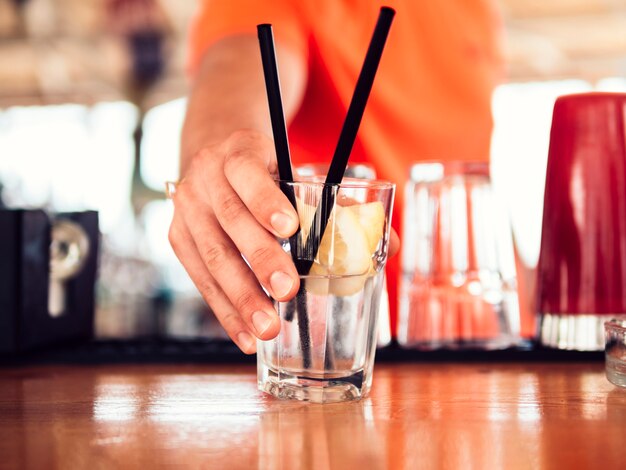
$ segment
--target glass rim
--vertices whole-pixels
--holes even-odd
[[[486,160],[438,160],[435,159],[416,162],[411,165],[409,172],[411,181],[417,183],[437,182],[442,180],[447,177],[456,176],[463,176],[468,177],[472,176],[490,178],[490,162]]]
[[[332,184],[321,181],[288,181],[277,179],[275,179],[275,182],[289,186],[310,186],[322,188],[327,187],[336,187],[340,189],[395,189],[396,184],[385,180],[375,179],[371,180],[345,177],[340,184]]]
[[[438,164],[449,167],[470,166],[482,167],[483,166],[489,167],[490,163],[488,159],[441,159],[433,158],[424,160],[414,161],[411,165],[411,167],[423,165],[427,165]]]
[[[298,178],[313,178],[320,177],[325,178],[330,166],[330,162],[321,163],[319,162],[309,162],[307,163],[297,164],[293,166],[294,173],[298,174]],[[344,176],[344,177],[373,180],[377,179],[377,175],[376,170],[373,164],[369,162],[360,162],[356,163],[348,163]]]

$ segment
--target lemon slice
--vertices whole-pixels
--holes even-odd
[[[312,274],[329,274],[334,276],[353,275],[359,275],[367,272],[371,263],[367,236],[354,212],[341,207],[336,207],[334,215],[328,223],[334,226],[334,230],[326,230],[320,244],[317,259],[312,268]]]
[[[326,295],[347,296],[358,292],[366,282],[368,276],[375,274],[372,259],[383,233],[384,225],[384,208],[380,202],[345,207],[335,206],[320,244],[315,261],[309,273],[312,277],[307,279],[307,289],[316,295]],[[298,204],[303,242],[304,244],[308,236],[308,231],[315,212],[315,207],[307,205],[299,200]]]
[[[383,234],[385,219],[385,211],[382,203],[378,201],[369,203],[360,204],[347,207],[346,209],[354,212],[361,226],[365,232],[368,242],[368,248],[371,256],[375,253],[382,238]]]

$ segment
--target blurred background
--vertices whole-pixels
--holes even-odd
[[[185,71],[187,25],[198,3],[192,0],[0,0],[0,207],[43,208],[52,211],[98,210],[102,235],[100,278],[97,289],[96,335],[101,338],[124,338],[137,336],[198,337],[221,337],[221,330],[205,312],[205,306],[170,249],[167,236],[173,206],[164,199],[163,182],[178,179],[178,143],[184,111],[187,86]],[[495,121],[491,159],[494,184],[508,205],[521,258],[530,266],[535,265],[539,251],[543,190],[552,107],[557,95],[590,90],[626,91],[626,2],[622,0],[500,0],[505,22],[508,80],[492,96]]]

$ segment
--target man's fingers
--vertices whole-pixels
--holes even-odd
[[[248,328],[237,311],[230,302],[202,261],[190,233],[182,220],[175,216],[170,228],[169,239],[175,253],[181,262],[200,293],[230,337],[245,354],[253,354],[256,350],[256,341]]]
[[[280,328],[280,323],[271,301],[260,287],[256,278],[242,258],[240,252],[222,229],[209,207],[190,197],[184,201],[185,206],[184,219],[202,261],[232,305],[241,315],[247,325],[259,339],[270,339],[276,336]],[[177,191],[177,198],[182,197],[182,191]]]
[[[228,182],[257,221],[267,230],[280,237],[286,238],[292,235],[297,230],[299,222],[295,209],[280,189],[268,171],[266,163],[259,155],[245,150],[231,152],[225,157],[224,172]]]
[[[257,222],[241,199],[231,186],[226,178],[221,179],[217,178],[213,185],[211,196],[212,206],[220,226],[237,249],[245,258],[259,281],[271,294],[276,300],[286,300],[292,297],[297,292],[299,284],[299,277],[291,258],[282,248],[268,231]]]

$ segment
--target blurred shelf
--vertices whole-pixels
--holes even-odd
[[[128,99],[125,88],[131,66],[131,59],[122,34],[107,21],[106,2],[87,2],[79,0],[15,2],[11,0],[0,0],[0,107],[39,105],[69,102],[88,104],[109,100]],[[507,81],[514,82],[576,78],[594,82],[602,78],[624,76],[626,45],[626,3],[622,0],[497,0],[496,4],[502,15],[503,37],[503,53],[507,66]],[[196,2],[183,2],[175,0],[159,0],[164,15],[167,35],[164,49],[167,66],[162,80],[150,94],[145,104],[146,109],[186,94],[188,87],[185,70],[188,56],[187,40],[189,24],[197,8]],[[14,6],[24,2],[22,13]]]

